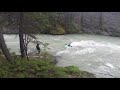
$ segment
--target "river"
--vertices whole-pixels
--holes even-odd
[[[58,61],[57,66],[61,66],[63,67],[73,65],[79,67],[80,70],[87,71],[93,73],[99,78],[116,78],[114,77],[120,78],[120,38],[118,37],[105,36],[99,35],[82,34],[78,34],[60,35],[47,35],[41,34],[43,35],[37,35],[38,40],[45,43],[49,43],[49,46],[50,50],[47,50],[51,53],[56,56]],[[19,51],[19,40],[18,35],[4,35],[5,40],[8,47],[12,49],[10,50],[16,52],[16,54],[20,54]],[[28,52],[36,52],[35,45],[36,44],[30,43]],[[71,47],[66,48],[65,45],[70,43],[73,46]]]

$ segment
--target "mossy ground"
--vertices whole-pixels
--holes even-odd
[[[4,56],[1,55],[0,58],[0,78],[94,78],[95,76],[91,73],[84,71],[79,70],[78,68],[73,66],[65,67],[60,67],[56,66],[53,62],[53,56],[47,53],[46,55],[41,58],[33,58],[29,59],[29,62],[28,60],[20,59],[19,57],[15,56],[15,62],[13,63],[9,63],[6,61],[5,60]]]

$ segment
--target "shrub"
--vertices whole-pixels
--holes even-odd
[[[57,30],[57,34],[65,34],[65,32],[64,28],[60,27],[58,27]]]
[[[51,62],[40,60],[34,59],[29,61],[25,60],[17,60],[13,63],[12,64],[8,63],[1,64],[0,67],[1,67],[0,70],[0,77],[3,78],[32,78],[30,77],[35,78],[68,78],[68,77],[70,74],[72,78],[76,77],[75,78],[81,77],[85,78],[86,77],[94,77],[93,74],[87,73],[89,72],[81,71],[76,67],[72,66],[67,67],[63,68],[65,67],[58,67],[53,64],[49,63]]]
[[[60,35],[65,34],[65,30],[64,27],[60,26],[57,26],[53,31],[52,29],[51,34]]]
[[[83,78],[90,77],[94,77],[94,75],[85,71],[81,71],[76,67],[72,66],[66,67],[59,67],[55,65],[54,60],[55,57],[54,57],[50,54],[46,52],[42,52],[42,56],[44,57],[40,58],[32,58],[28,60],[30,61],[23,59],[22,59],[15,55],[15,53],[12,54],[12,55],[17,58],[13,58],[15,59],[14,63],[10,63],[6,61],[4,56],[0,56],[0,78],[69,78],[67,77],[72,78],[77,78],[81,77]]]

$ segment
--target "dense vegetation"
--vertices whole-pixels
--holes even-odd
[[[15,60],[14,63],[10,63],[6,61],[4,56],[1,52],[0,57],[0,78],[92,78],[96,77],[91,73],[87,73],[89,72],[79,70],[78,68],[73,66],[65,67],[59,67],[55,65],[54,61],[54,57],[51,55],[47,53],[44,57],[40,58],[31,58],[29,61],[24,59],[21,60],[20,57],[13,54],[11,55],[13,55]]]
[[[30,29],[32,28],[33,32],[36,33],[53,34],[60,34],[79,33],[83,33],[98,34],[107,35],[116,36],[120,36],[119,27],[120,29],[119,21],[120,23],[120,16],[119,18],[120,13],[118,12],[34,12],[32,13],[26,12],[24,18],[25,24],[29,22],[30,24],[31,22],[31,28],[28,24],[27,27],[27,28],[30,27],[29,29]],[[12,30],[14,29],[9,28],[9,30],[7,29],[4,30],[4,33],[18,33],[18,30],[16,29]],[[34,26],[34,28],[33,29],[32,27]],[[27,19],[25,19],[26,16]],[[29,30],[30,33],[31,30]],[[35,27],[36,26],[38,27]]]

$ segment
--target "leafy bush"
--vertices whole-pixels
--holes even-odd
[[[57,25],[57,27],[55,29],[51,30],[50,34],[51,32],[51,34],[60,35],[65,34],[65,30],[64,27],[63,27],[59,25]]]
[[[60,67],[56,66],[54,62],[55,59],[56,58],[47,52],[43,52],[40,54],[44,57],[40,58],[32,58],[28,60],[30,61],[23,59],[19,58],[19,56],[16,56],[16,55],[13,51],[12,56],[13,56],[15,60],[14,63],[10,63],[5,60],[5,57],[2,55],[0,55],[0,78],[75,78],[84,77],[82,78],[90,77],[94,77],[94,75],[90,73],[84,71],[80,71],[77,67],[72,66],[66,67]]]
[[[58,31],[57,34],[64,34],[65,32],[64,28],[60,27],[58,27],[57,30]]]
[[[0,50],[0,55],[3,54],[1,48]]]
[[[57,67],[52,64],[49,63],[45,61],[33,60],[28,61],[26,60],[17,60],[16,62],[12,64],[8,63],[2,64],[0,70],[0,77],[4,77],[17,78],[25,78],[29,77],[28,78],[32,77],[43,78],[54,78],[54,77],[56,78],[61,77],[65,77],[66,75],[66,73],[61,70],[57,69]]]
[[[65,67],[58,67],[51,63],[46,60],[44,61],[45,60],[40,60],[34,59],[32,60],[28,60],[30,61],[24,60],[16,60],[15,62],[11,64],[12,63],[4,63],[0,65],[1,69],[0,67],[0,78],[32,78],[30,77],[35,78],[68,78],[69,75],[74,78],[74,77],[91,77],[91,76],[93,77],[93,75],[90,76],[89,75],[89,73],[85,72],[84,74],[82,70],[81,72],[77,67],[71,66],[63,68]],[[85,75],[83,76],[80,75]]]

